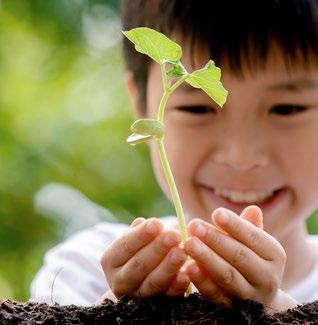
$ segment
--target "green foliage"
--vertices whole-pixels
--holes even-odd
[[[172,66],[171,70],[166,72],[169,77],[176,78],[183,77],[181,76],[187,75],[187,72],[185,68],[181,62],[179,61],[167,61],[164,63],[170,63]]]
[[[144,27],[139,27],[133,29],[129,31],[123,31],[124,35],[133,43],[134,43],[136,51],[147,55],[159,64],[163,64],[168,61],[179,61],[182,55],[182,51],[180,46],[176,43],[171,40],[163,34],[156,31],[152,29]]]
[[[209,96],[220,106],[222,107],[226,100],[228,92],[225,90],[220,80],[221,76],[221,72],[219,68],[215,66],[215,64],[211,59],[204,68],[199,70],[194,71],[185,81],[195,88],[199,88],[203,90]]]
[[[308,227],[309,233],[314,234],[318,234],[318,210],[316,210],[309,218],[307,221],[307,225]]]
[[[127,140],[128,143],[132,145],[139,144],[137,143],[147,142],[152,139],[160,139],[163,137],[164,133],[164,127],[163,123],[157,120],[153,119],[140,119],[138,120],[137,120],[132,124],[130,128],[133,133]]]
[[[209,96],[221,107],[224,105],[227,97],[227,92],[224,88],[220,80],[221,76],[221,71],[211,59],[204,68],[195,71],[190,74],[189,75],[180,60],[182,55],[182,50],[180,46],[163,34],[152,29],[144,27],[139,27],[128,31],[123,31],[124,34],[135,46],[136,51],[147,55],[163,67],[164,67],[168,64],[172,65],[172,69],[166,72],[166,76],[174,78],[179,78],[180,82],[175,84],[178,86],[184,81],[188,82],[193,87],[202,89]],[[171,88],[171,91],[175,91],[176,87],[171,87],[171,83],[168,83],[167,80],[163,80],[165,87]]]

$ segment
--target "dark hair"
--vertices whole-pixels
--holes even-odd
[[[181,32],[183,40],[190,42],[192,52],[195,40],[200,40],[210,52],[211,57],[219,67],[227,63],[232,72],[240,76],[245,68],[251,69],[262,68],[267,61],[270,50],[273,43],[277,44],[282,51],[287,66],[299,63],[309,67],[311,61],[316,65],[318,61],[318,0],[189,0],[121,0],[122,27],[124,31],[135,27],[146,26],[157,30],[167,35],[171,35],[175,31]],[[131,43],[125,37],[122,44],[127,67],[132,73],[141,96],[141,106],[145,107],[146,99],[146,87],[149,63],[148,57],[135,51]]]

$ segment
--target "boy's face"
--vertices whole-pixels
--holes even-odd
[[[272,54],[271,58],[265,69],[252,73],[245,72],[244,78],[235,77],[227,68],[222,68],[222,81],[229,94],[224,108],[220,109],[203,91],[192,88],[184,84],[169,98],[165,113],[165,145],[167,154],[183,205],[189,219],[196,217],[209,221],[213,210],[222,206],[230,209],[239,214],[247,205],[256,204],[264,211],[264,228],[279,239],[303,225],[305,219],[318,205],[318,70],[306,71],[301,68],[288,71],[279,57],[279,51]],[[159,65],[153,63],[149,70],[147,90],[147,117],[156,119],[159,102],[162,95],[162,83]],[[155,174],[165,193],[170,196],[161,165],[155,142],[150,145]],[[210,57],[203,55],[196,57],[197,68],[204,66]],[[185,51],[182,61],[189,71],[192,71],[188,51]]]

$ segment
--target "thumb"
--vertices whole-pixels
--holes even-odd
[[[246,220],[247,220],[253,224],[257,227],[263,229],[263,215],[262,211],[259,207],[255,205],[251,205],[251,206],[246,207],[242,212],[240,216]]]

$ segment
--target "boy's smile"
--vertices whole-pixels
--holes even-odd
[[[166,107],[165,120],[166,129],[165,142],[168,157],[185,210],[190,218],[198,217],[209,221],[212,211],[221,206],[229,208],[239,214],[246,205],[256,204],[264,211],[264,228],[280,239],[303,224],[306,217],[316,208],[318,200],[318,145],[315,140],[318,130],[318,70],[310,73],[301,68],[288,70],[283,62],[278,62],[273,54],[264,70],[258,69],[253,74],[247,70],[243,77],[237,77],[224,68],[222,70],[222,81],[229,94],[228,99],[223,109],[216,106],[206,94],[185,84],[178,89],[170,98]],[[159,66],[151,65],[149,69],[147,93],[147,107],[148,117],[156,118],[159,103],[162,93],[161,78]],[[165,193],[169,195],[154,142],[151,147],[154,169],[158,180]],[[186,52],[183,56],[183,62],[187,69],[191,71],[190,59]],[[209,57],[205,57],[196,61],[200,63],[196,68],[205,64]]]

